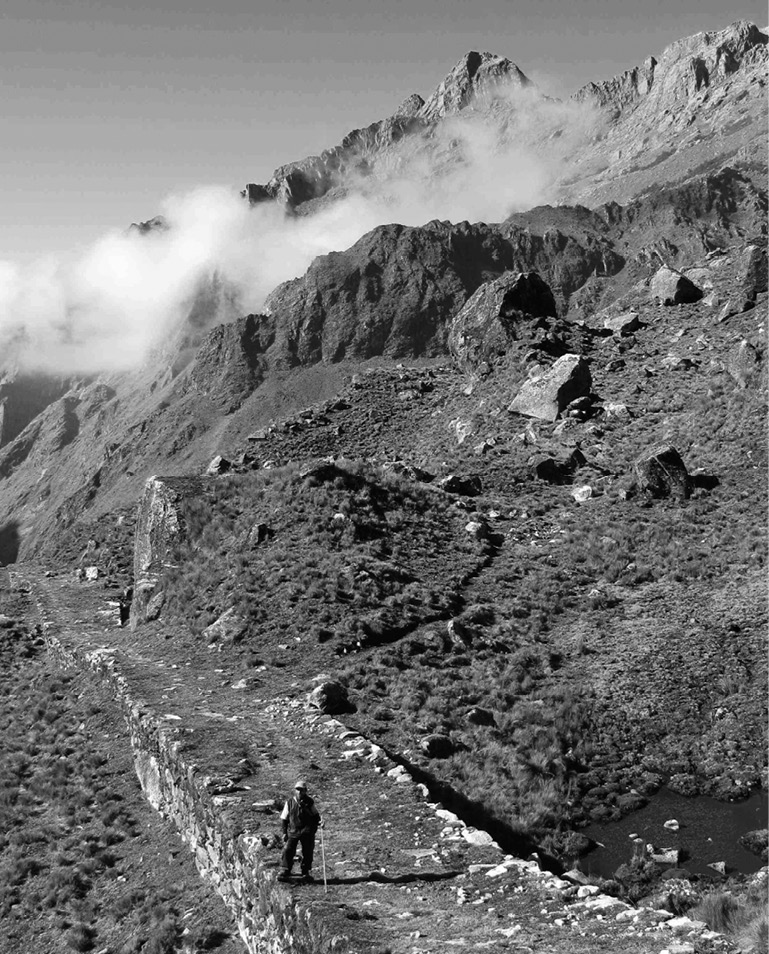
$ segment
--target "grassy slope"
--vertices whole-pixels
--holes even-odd
[[[125,727],[113,701],[81,675],[61,671],[47,659],[41,641],[7,616],[0,632],[1,675],[0,800],[0,932],[3,954],[25,954],[33,950],[55,952],[109,950],[119,954],[161,954],[178,950],[184,943],[192,950],[210,950],[228,954],[242,950],[235,925],[222,904],[205,889],[187,851],[146,804],[134,774]],[[28,614],[26,605],[11,605],[5,588],[0,594],[6,613]]]
[[[764,499],[763,389],[739,387],[724,369],[724,358],[742,335],[756,336],[757,313],[746,313],[721,326],[704,323],[702,306],[665,309],[645,307],[645,328],[630,341],[599,339],[593,355],[594,389],[605,402],[626,402],[630,416],[555,427],[509,417],[504,411],[520,372],[502,369],[466,395],[452,372],[404,371],[364,375],[325,424],[278,429],[254,448],[263,460],[299,460],[332,450],[391,458],[401,456],[439,473],[454,470],[482,477],[485,491],[476,501],[461,500],[357,464],[330,481],[305,480],[293,469],[222,480],[214,506],[189,504],[190,537],[170,578],[163,626],[175,618],[195,634],[233,604],[251,620],[243,642],[228,650],[261,666],[290,668],[294,683],[319,671],[343,670],[367,732],[413,757],[506,821],[540,833],[569,818],[610,816],[627,809],[630,788],[651,792],[663,776],[680,776],[680,785],[730,796],[759,782],[763,758],[763,713],[765,602],[761,583],[766,559],[763,525],[754,518]],[[684,503],[622,498],[634,458],[660,439],[676,444],[688,465],[721,481]],[[589,463],[573,480],[591,483],[599,496],[581,506],[561,487],[531,481],[526,463],[533,454],[567,450],[580,443]],[[450,734],[458,749],[449,759],[426,761],[419,753],[419,740],[436,731]],[[463,530],[476,509],[490,525],[491,539],[479,544]],[[263,520],[274,534],[258,546],[247,546],[248,529]],[[494,725],[473,726],[466,717],[475,705],[492,711]],[[450,638],[445,625],[451,617],[464,624],[464,641]],[[458,444],[456,421],[468,423],[471,436]],[[353,651],[343,667],[334,663],[335,654]],[[626,363],[619,374],[608,370],[620,357]],[[684,365],[665,364],[670,353]],[[482,451],[475,442],[494,438]]]

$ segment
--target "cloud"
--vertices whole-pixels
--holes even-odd
[[[241,314],[260,310],[268,293],[281,282],[301,275],[317,255],[346,248],[375,226],[392,222],[416,226],[432,219],[499,221],[511,213],[548,201],[573,151],[600,131],[600,117],[587,106],[550,100],[532,90],[498,90],[494,104],[481,110],[464,110],[422,134],[402,140],[379,157],[368,176],[350,176],[342,182],[346,196],[305,217],[289,215],[275,202],[250,208],[234,190],[219,186],[202,187],[184,195],[169,195],[161,210],[168,227],[143,233],[136,229],[109,232],[84,253],[70,260],[43,260],[24,267],[0,261],[0,353],[16,350],[24,364],[55,372],[90,372],[132,368],[187,315],[202,283],[215,274],[228,286]]]

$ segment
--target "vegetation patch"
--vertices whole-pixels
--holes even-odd
[[[47,659],[42,639],[6,616],[0,630],[0,929],[5,954],[25,954],[33,950],[57,952],[108,950],[117,954],[168,954],[214,950],[227,954],[242,950],[233,920],[201,881],[186,848],[173,838],[145,802],[134,773],[126,730],[111,699],[71,671],[58,671]]]

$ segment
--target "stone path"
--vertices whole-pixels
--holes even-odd
[[[536,862],[505,855],[487,833],[470,827],[436,802],[378,747],[344,725],[292,699],[271,696],[267,673],[243,681],[209,655],[207,663],[175,656],[172,640],[163,654],[129,645],[128,634],[118,626],[118,608],[100,582],[77,583],[68,577],[48,577],[33,568],[18,568],[11,574],[16,585],[32,589],[50,648],[93,668],[112,683],[128,714],[140,773],[148,798],[162,804],[163,771],[181,794],[188,778],[197,798],[192,816],[165,807],[196,854],[200,869],[239,912],[241,930],[253,951],[266,936],[257,925],[307,924],[314,950],[401,954],[454,951],[531,951],[570,954],[605,951],[650,954],[663,951],[693,952],[703,938],[703,926],[660,912],[640,910],[603,895],[593,885],[580,885],[540,870]],[[278,811],[298,775],[306,776],[325,819],[322,851],[318,840],[314,884],[285,888],[275,882],[280,849]],[[715,935],[705,934],[713,950],[729,950]],[[189,822],[203,813],[205,823]],[[322,884],[324,853],[327,885]]]

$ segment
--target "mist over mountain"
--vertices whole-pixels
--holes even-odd
[[[154,227],[138,226],[108,235],[74,261],[43,261],[21,268],[6,262],[0,270],[0,338],[26,367],[80,373],[135,367],[189,312],[198,288],[214,275],[227,284],[240,312],[260,311],[267,295],[281,282],[301,275],[317,255],[346,248],[375,226],[394,222],[415,227],[433,219],[499,222],[511,214],[546,203],[625,201],[660,181],[678,182],[694,169],[715,171],[731,158],[761,178],[763,145],[751,118],[761,96],[760,71],[766,47],[760,30],[743,23],[716,34],[704,34],[672,45],[661,56],[610,81],[589,85],[564,102],[542,95],[513,62],[489,53],[467,53],[427,99],[413,94],[390,117],[350,133],[340,145],[315,156],[279,167],[266,185],[249,184],[243,191],[252,209],[239,202],[235,189],[205,186],[185,196],[170,196]]]
[[[320,785],[374,785],[401,777],[373,770],[360,753],[332,758],[298,715],[309,692],[334,698],[357,732],[425,788],[432,802],[452,805],[465,821],[380,842],[381,867],[357,843],[339,863],[345,890],[406,852],[430,869],[434,908],[461,919],[449,880],[461,869],[478,889],[477,920],[429,937],[439,951],[456,933],[503,944],[483,887],[505,857],[536,850],[549,868],[577,879],[559,886],[558,903],[571,904],[604,827],[666,797],[751,804],[766,788],[766,539],[760,513],[766,513],[767,34],[743,21],[678,41],[617,77],[595,80],[563,101],[544,95],[516,64],[493,52],[467,52],[431,93],[411,95],[391,113],[316,155],[281,164],[266,183],[202,188],[169,198],[155,217],[112,233],[72,260],[0,267],[0,560],[76,630],[81,600],[119,596],[122,626],[77,637],[96,670],[106,639],[153,705],[216,721],[215,740],[239,692],[233,732],[283,718],[305,762]],[[750,912],[755,883],[712,880],[715,863],[752,878],[765,840],[753,859],[710,857],[705,838],[659,855],[667,830],[655,833],[656,848],[595,872],[605,899],[679,915],[725,884]],[[205,743],[198,755],[219,808],[250,798],[296,762],[253,756],[247,740]],[[607,921],[617,950],[646,954],[628,918]],[[375,927],[404,943],[407,922],[394,904]],[[356,910],[343,927],[369,952],[368,921]],[[351,797],[356,833],[378,823]],[[248,829],[228,815],[214,842]],[[248,925],[251,908],[234,891],[226,896]],[[207,690],[213,659],[223,688]],[[171,659],[180,690],[166,686]],[[590,951],[556,942],[558,954]],[[542,941],[527,921],[530,950]]]
[[[204,336],[216,323],[263,312],[239,403],[273,370],[375,357],[444,356],[450,319],[480,284],[508,270],[537,270],[550,282],[564,316],[585,298],[602,308],[662,263],[679,268],[734,241],[765,235],[766,177],[764,140],[766,36],[751,24],[741,23],[674,43],[660,57],[611,80],[590,84],[564,103],[544,96],[509,59],[488,53],[468,53],[426,99],[414,93],[389,118],[350,133],[337,148],[278,168],[266,186],[247,185],[243,202],[232,190],[207,188],[169,200],[160,217],[106,237],[73,264],[44,264],[27,274],[7,269],[0,287],[0,331],[6,343],[0,446],[23,438],[24,448],[7,448],[2,466],[9,515],[24,525],[39,508],[23,504],[31,492],[30,467],[39,438],[20,434],[28,424],[45,434],[46,404],[63,386],[41,386],[40,397],[30,398],[28,381],[69,376],[76,396],[101,371],[136,367],[132,374],[103,379],[113,392],[107,428],[75,413],[81,439],[60,449],[51,498],[34,525],[98,471],[109,487],[107,446],[120,445],[121,461],[138,454],[129,474],[121,462],[118,486],[161,465],[177,468],[175,452],[130,450],[138,419],[188,418],[195,436],[184,442],[184,458],[201,462],[212,451],[209,412],[190,403],[210,391],[193,355],[208,368]],[[575,199],[592,199],[593,213],[563,205]],[[242,434],[249,426],[231,421],[226,430]],[[553,209],[522,214],[548,200]],[[480,223],[452,227],[431,220]]]

